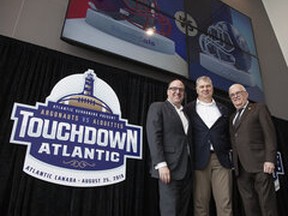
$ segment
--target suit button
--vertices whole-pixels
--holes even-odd
[[[238,137],[238,133],[235,133],[234,136],[237,137]]]

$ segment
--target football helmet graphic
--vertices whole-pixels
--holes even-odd
[[[250,69],[252,60],[249,54],[249,48],[247,43],[245,39],[235,27],[228,23],[223,21],[221,21],[213,25],[208,28],[207,34],[202,34],[199,39],[199,43],[202,51],[207,54],[213,56],[218,59],[234,65],[236,68],[247,71]]]
[[[223,21],[220,21],[208,27],[207,34],[201,34],[199,38],[199,43],[202,53],[200,53],[200,64],[204,67],[213,72],[217,74],[233,81],[240,81],[244,84],[252,86],[255,85],[253,78],[249,71],[252,65],[252,57],[247,42],[243,36],[234,26],[227,22]]]

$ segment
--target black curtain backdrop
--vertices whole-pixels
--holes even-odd
[[[131,73],[104,65],[78,58],[37,46],[2,36],[0,36],[0,169],[0,216],[7,216],[127,216],[159,216],[157,181],[149,176],[149,151],[147,146],[145,130],[146,113],[150,104],[154,101],[162,101],[166,99],[166,93],[167,83]],[[81,188],[56,185],[31,177],[22,171],[27,146],[13,144],[9,142],[13,122],[10,118],[13,104],[17,102],[34,106],[38,102],[45,102],[55,84],[63,78],[72,74],[85,72],[89,68],[94,70],[97,76],[109,84],[117,94],[121,105],[122,117],[127,119],[129,123],[143,126],[143,160],[127,160],[126,181],[117,184],[103,187]],[[288,139],[288,122],[273,117],[277,131],[279,148],[282,154],[283,162],[286,169],[288,162],[288,147],[287,143]],[[280,175],[281,190],[277,194],[280,215],[287,215],[288,211],[287,202],[288,198],[287,179],[286,175]],[[236,186],[234,186],[234,215],[244,216]],[[191,81],[184,79],[187,88],[187,101],[194,99],[195,95],[194,85]],[[216,99],[232,108],[225,92],[216,91]],[[180,78],[175,75],[168,74],[174,78]],[[212,210],[211,216],[216,212]],[[210,202],[213,209],[214,203]]]

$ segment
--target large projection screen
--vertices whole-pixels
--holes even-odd
[[[256,49],[252,25],[250,18],[218,0],[100,0],[70,0],[62,32],[61,38],[67,42],[91,48],[97,49],[123,57],[128,60],[136,61],[194,80],[203,75],[210,76],[216,88],[227,91],[230,85],[236,82],[243,84],[247,89],[250,95],[250,99],[254,101],[264,101],[264,97],[259,62]],[[147,34],[148,30],[152,30],[153,34]]]
[[[180,25],[174,16],[179,11],[184,11],[184,0],[163,0],[159,1],[153,0],[94,0],[70,0],[64,25],[62,35],[62,39],[96,48],[147,64],[164,70],[188,77],[187,48],[186,50],[185,30],[183,33],[183,28],[179,28]],[[154,30],[154,35],[148,35],[146,30]]]

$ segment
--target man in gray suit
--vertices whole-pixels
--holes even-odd
[[[189,122],[184,112],[181,104],[184,98],[185,92],[185,87],[182,81],[178,80],[173,80],[169,85],[167,91],[167,100],[163,102],[155,102],[150,105],[147,118],[147,126],[146,124],[147,137],[152,161],[151,172],[152,177],[158,178],[160,202],[160,212],[162,216],[186,216],[190,200],[192,185],[192,181],[190,151],[190,143],[188,139]]]
[[[242,84],[233,84],[229,89],[229,95],[233,104],[237,111],[231,116],[230,125],[230,131],[233,153],[233,158],[235,169],[235,174],[237,177],[237,183],[240,194],[242,198],[246,216],[278,216],[277,209],[276,197],[272,174],[274,172],[276,161],[276,133],[268,110],[264,104],[256,103],[250,103],[248,100],[248,93]]]

